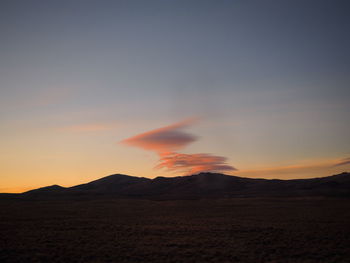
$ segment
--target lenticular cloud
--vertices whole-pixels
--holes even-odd
[[[192,174],[202,172],[217,171],[229,171],[238,170],[233,167],[226,164],[227,158],[221,156],[217,156],[209,154],[202,153],[196,154],[190,154],[172,153],[167,155],[160,158],[160,163],[155,167],[160,168],[166,168],[173,171],[180,171],[185,173]]]
[[[196,120],[190,119],[171,125],[143,133],[124,140],[120,143],[156,152],[160,158],[159,163],[155,168],[165,168],[171,171],[180,172],[188,174],[203,172],[210,172],[232,171],[237,170],[232,166],[228,165],[225,157],[212,155],[207,153],[187,154],[176,152],[199,138],[182,130],[193,124]]]
[[[132,146],[134,146],[148,150],[154,151],[161,155],[178,150],[193,142],[197,140],[196,136],[189,134],[181,130],[193,124],[194,120],[190,119],[171,125],[140,134],[124,140],[123,139],[122,143]]]

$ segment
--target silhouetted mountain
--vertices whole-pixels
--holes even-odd
[[[51,185],[53,186],[48,186],[32,190],[25,192],[25,194],[50,194],[63,193],[66,188],[63,187],[58,185]]]
[[[126,194],[133,191],[133,186],[137,185],[141,185],[144,183],[151,181],[151,179],[140,177],[136,177],[120,174],[116,174],[107,176],[97,180],[84,184],[74,186],[68,189],[69,192],[89,193],[102,194]]]
[[[306,196],[350,196],[350,173],[345,173],[321,178],[286,180],[270,179],[260,179],[246,178],[215,173],[200,173],[193,175],[167,178],[165,177],[159,177],[152,179],[117,174],[108,176],[88,183],[66,188],[56,185],[40,188],[23,193],[22,196],[35,197],[43,197],[52,196],[59,197],[86,196],[90,197],[98,195],[128,198],[174,199],[211,198],[240,197],[264,197],[283,196],[287,197]]]

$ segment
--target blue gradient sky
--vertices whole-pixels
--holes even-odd
[[[211,153],[227,157],[229,164],[239,169],[237,175],[256,177],[299,178],[327,175],[349,169],[349,165],[332,167],[337,161],[349,157],[350,38],[348,31],[350,23],[348,1],[276,1],[169,1],[104,1],[31,1],[2,0],[0,5],[0,119],[2,126],[0,133],[1,150],[0,161],[0,191],[14,191],[54,183],[71,185],[116,172],[149,177],[174,175],[165,171],[152,169],[159,159],[154,153],[122,145],[117,142],[131,136],[197,116],[201,120],[187,130],[201,138],[182,150],[186,153]]]

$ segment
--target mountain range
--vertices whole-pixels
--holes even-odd
[[[25,192],[15,196],[26,198],[65,198],[86,197],[90,198],[99,197],[135,198],[154,199],[188,199],[211,198],[248,197],[290,197],[323,196],[350,197],[350,173],[345,172],[335,175],[321,178],[301,179],[286,180],[272,179],[257,179],[240,177],[216,173],[201,173],[188,176],[170,177],[159,177],[152,179],[141,177],[137,177],[120,174],[116,174],[104,177],[100,179],[71,187],[63,187],[58,185],[54,185],[36,189]]]

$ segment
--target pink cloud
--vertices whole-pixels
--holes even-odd
[[[178,150],[197,140],[197,137],[181,130],[182,129],[188,127],[196,121],[193,119],[189,119],[184,121],[171,125],[140,134],[124,140],[123,139],[122,143],[133,146],[157,152],[159,155],[164,154]]]
[[[171,125],[140,134],[124,140],[120,143],[156,152],[160,158],[159,163],[155,168],[165,168],[170,171],[183,172],[189,174],[213,171],[211,172],[228,171],[233,171],[237,169],[225,163],[227,158],[206,153],[190,154],[186,154],[175,152],[185,147],[199,138],[182,130],[195,123],[195,119],[190,119]]]
[[[217,156],[203,153],[193,154],[172,153],[167,155],[160,158],[160,164],[157,165],[156,168],[166,168],[172,171],[182,171],[186,173],[192,174],[202,172],[206,172],[213,171],[211,172],[229,171],[233,171],[238,170],[235,168],[227,164],[226,163],[227,158],[221,156]]]

